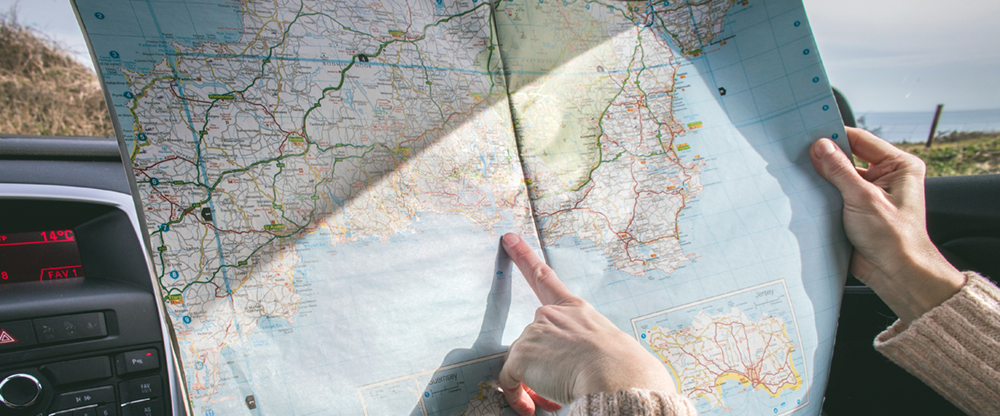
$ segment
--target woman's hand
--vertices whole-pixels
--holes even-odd
[[[676,391],[671,377],[661,362],[643,348],[634,338],[623,332],[584,300],[572,294],[549,267],[533,253],[530,247],[516,234],[508,234],[503,237],[504,248],[543,304],[536,312],[534,322],[526,327],[521,335],[511,346],[500,374],[499,383],[508,402],[515,411],[523,416],[533,415],[536,406],[552,411],[590,393],[609,392],[639,388],[672,392]]]
[[[854,164],[829,139],[820,139],[813,144],[810,152],[813,165],[817,172],[839,189],[844,199],[843,223],[848,237],[855,249],[851,259],[850,271],[861,281],[873,289],[904,323],[909,323],[957,293],[965,283],[965,276],[951,265],[934,246],[927,233],[925,218],[924,187],[925,165],[920,159],[901,150],[867,131],[848,127],[847,134],[854,155],[870,163],[869,169],[855,168]]]

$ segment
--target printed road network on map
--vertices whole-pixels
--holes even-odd
[[[710,146],[698,151],[698,130],[713,123],[732,136],[737,130],[725,115],[692,110],[719,106],[713,98],[687,101],[702,82],[692,62],[722,50],[731,38],[726,20],[734,11],[766,18],[772,4],[795,12],[796,0],[770,0],[766,10],[756,2],[728,0],[632,2],[605,1],[477,0],[381,1],[344,5],[316,0],[168,2],[74,0],[112,102],[115,121],[124,137],[149,233],[154,269],[176,331],[190,399],[196,415],[245,413],[250,394],[261,411],[286,414],[403,412],[479,414],[507,409],[493,387],[502,361],[497,358],[530,320],[538,302],[522,279],[510,277],[509,317],[500,344],[476,345],[492,278],[499,234],[517,231],[551,255],[554,249],[597,250],[589,259],[635,282],[665,278],[696,258],[682,242],[683,217],[707,190],[703,178],[727,167],[712,165]],[[766,314],[748,308],[707,309],[678,328],[671,311],[641,320],[670,319],[671,324],[648,329],[646,346],[678,368],[678,385],[713,408],[728,408],[732,381],[782,400],[809,391],[801,342],[784,285]],[[672,300],[660,295],[653,307],[601,310],[625,329],[632,317],[667,308]],[[688,360],[688,345],[703,345],[732,369],[728,372]],[[710,330],[733,341],[714,345],[685,336]],[[430,376],[452,370],[447,390],[433,390]],[[752,365],[734,361],[733,351],[753,351]],[[616,294],[601,282],[585,290]],[[791,112],[798,102],[777,100]],[[827,99],[821,87],[809,100]],[[807,26],[796,37],[812,41]],[[767,176],[766,163],[753,170]],[[560,272],[568,263],[550,262]]]
[[[757,286],[633,319],[633,326],[639,341],[664,362],[674,377],[679,390],[698,405],[701,414],[713,414],[731,411],[750,399],[738,397],[750,395],[766,409],[773,408],[776,415],[788,413],[808,403],[808,388],[804,388],[805,370],[798,328],[784,282],[778,281]]]
[[[688,259],[681,246],[678,215],[702,189],[700,174],[705,161],[681,141],[686,130],[673,110],[678,84],[685,77],[677,72],[685,56],[701,54],[699,45],[713,41],[733,1],[630,3],[607,2],[539,2],[535,0],[500,1],[497,12],[498,32],[504,61],[527,183],[543,246],[554,246],[565,236],[594,245],[611,259],[613,269],[643,277],[650,269],[669,274]]]

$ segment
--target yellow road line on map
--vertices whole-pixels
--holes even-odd
[[[275,20],[275,16],[270,16],[270,19],[265,21],[261,26],[256,35],[253,42],[250,42],[241,52],[237,54],[237,57],[244,55],[247,51],[261,39],[261,34],[266,27],[267,29],[268,23],[274,23],[278,24],[280,30],[280,24]],[[259,18],[264,18],[254,11],[248,7],[244,9],[249,13],[250,13]],[[279,7],[275,1],[275,8],[276,14]]]
[[[247,215],[240,205],[238,204],[234,204],[239,212],[243,215],[244,219],[245,222],[248,229],[252,229],[250,221]],[[236,200],[232,195],[224,190],[218,190],[223,193],[235,202]]]

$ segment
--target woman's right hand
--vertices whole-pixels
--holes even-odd
[[[621,330],[584,300],[576,296],[559,280],[554,271],[532,252],[531,248],[516,234],[508,234],[503,237],[504,248],[543,304],[536,312],[534,322],[528,325],[518,339],[512,343],[499,377],[499,383],[509,404],[519,415],[526,416],[534,414],[536,405],[544,410],[552,411],[577,399],[591,394],[604,392],[609,393],[636,388],[672,393],[676,392],[672,377],[661,362],[639,344],[637,340]]]
[[[873,289],[904,323],[909,323],[957,293],[965,283],[965,276],[951,265],[932,244],[926,229],[923,179],[925,174],[925,166],[922,160],[899,149],[865,130],[847,127],[847,135],[854,155],[870,164],[868,169],[856,168],[846,155],[829,139],[820,139],[813,144],[810,152],[813,165],[817,172],[840,190],[844,201],[843,219],[845,230],[855,249],[851,259],[850,271],[861,281]]]

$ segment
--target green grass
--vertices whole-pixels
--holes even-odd
[[[923,143],[909,143],[895,144],[899,148],[919,157],[927,164],[927,177],[942,176],[969,175],[1000,173],[1000,133],[996,132],[989,133],[974,132],[970,133],[952,133],[938,137],[930,148],[926,148]]]

